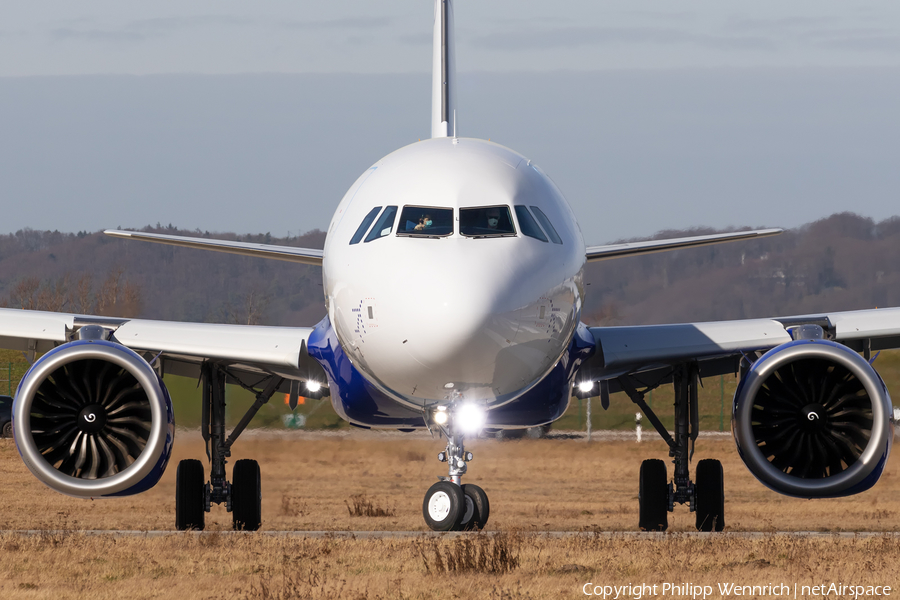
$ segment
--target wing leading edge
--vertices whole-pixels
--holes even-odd
[[[0,309],[0,346],[29,352],[32,362],[35,352],[44,353],[55,347],[77,338],[78,329],[87,325],[99,325],[112,330],[116,341],[142,354],[149,360],[159,354],[160,371],[191,377],[199,377],[201,363],[212,360],[236,372],[259,374],[276,374],[289,380],[326,382],[325,374],[318,362],[308,355],[306,343],[314,328],[277,327],[175,322],[89,316],[13,309]]]
[[[117,230],[105,230],[104,234],[115,237],[206,250],[299,263],[317,266],[321,266],[323,259],[323,251],[318,249],[299,248],[293,247],[200,238]]]
[[[587,262],[592,262],[616,258],[660,252],[679,249],[696,247],[714,244],[766,237],[781,234],[783,229],[769,229],[718,234],[661,240],[654,240],[588,247],[586,249],[586,256]]]
[[[900,308],[888,308],[761,319],[659,325],[612,327],[590,327],[597,346],[597,353],[582,366],[595,379],[612,379],[624,374],[640,372],[693,360],[709,360],[740,356],[746,353],[770,349],[792,339],[788,328],[805,324],[821,325],[828,338],[846,345],[856,351],[900,348]],[[726,366],[724,373],[734,369]]]

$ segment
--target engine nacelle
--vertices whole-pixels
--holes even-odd
[[[13,407],[13,428],[17,448],[28,469],[42,482],[56,491],[75,497],[90,498],[131,495],[147,490],[158,482],[167,465],[174,440],[174,420],[171,402],[163,382],[143,358],[125,346],[105,340],[80,340],[65,344],[47,353],[31,367],[19,385]]]
[[[733,433],[742,459],[759,481],[773,490],[790,496],[816,498],[847,496],[867,490],[879,479],[888,457],[893,435],[891,400],[883,381],[865,359],[845,346],[830,341],[814,339],[788,342],[769,351],[753,364],[737,387],[733,408]]]

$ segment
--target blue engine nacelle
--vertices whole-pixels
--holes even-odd
[[[102,340],[80,340],[65,344],[47,353],[31,367],[19,385],[13,407],[13,430],[18,451],[29,470],[42,482],[54,490],[74,497],[91,498],[131,495],[147,490],[158,482],[167,465],[174,440],[174,419],[170,398],[162,381],[148,363],[136,353],[120,344]]]
[[[736,389],[733,408],[733,433],[742,459],[759,481],[773,490],[790,496],[816,498],[847,496],[867,490],[879,479],[888,457],[894,432],[891,400],[883,381],[865,359],[845,346],[821,339],[807,339],[788,342],[769,351],[753,364]]]

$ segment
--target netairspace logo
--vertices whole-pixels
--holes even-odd
[[[605,600],[640,600],[647,597],[670,597],[690,598],[694,600],[705,600],[709,598],[720,598],[756,596],[795,598],[820,597],[850,598],[854,600],[892,596],[891,586],[857,585],[840,583],[802,584],[773,583],[761,585],[746,585],[734,582],[717,583],[715,587],[711,585],[698,585],[691,583],[682,583],[607,585],[589,583],[582,585],[583,595],[601,597]]]

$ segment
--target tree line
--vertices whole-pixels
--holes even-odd
[[[900,305],[900,216],[879,222],[849,213],[842,213],[793,229],[774,237],[595,263],[586,267],[583,320],[592,325],[617,325],[750,318],[893,306]],[[317,267],[111,238],[100,233],[23,230],[0,237],[0,304],[17,308],[188,321],[297,326],[312,326],[325,315],[321,270]],[[244,235],[183,230],[158,224],[143,231],[322,249],[326,233],[316,230],[300,235],[280,238],[267,233]],[[655,239],[712,233],[708,228],[658,232]]]

